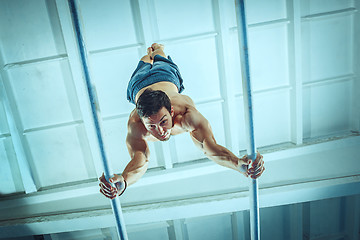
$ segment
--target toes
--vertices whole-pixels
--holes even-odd
[[[151,47],[153,50],[154,51],[158,49],[162,49],[163,50],[164,49],[164,45],[163,44],[153,43],[151,46]]]
[[[152,47],[148,47],[150,48],[147,48],[147,51],[148,55],[151,55],[153,51]]]

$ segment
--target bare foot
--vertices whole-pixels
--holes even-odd
[[[150,48],[147,48],[147,55],[148,55],[150,59],[150,63],[153,64],[153,55],[152,57],[153,52],[153,48],[152,47],[148,47]]]
[[[164,45],[163,44],[153,43],[151,46],[151,47],[154,51],[158,49],[164,50]]]
[[[153,59],[155,55],[160,55],[166,58],[166,56],[164,52],[164,46],[163,44],[153,43],[151,46],[151,47],[153,51],[151,57]]]

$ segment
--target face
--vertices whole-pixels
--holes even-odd
[[[149,117],[144,117],[143,116],[142,121],[146,129],[156,138],[161,141],[167,141],[170,137],[171,130],[172,126],[172,118],[174,114],[173,108],[171,108],[171,112],[169,114],[169,111],[164,107],[163,107],[155,114]]]

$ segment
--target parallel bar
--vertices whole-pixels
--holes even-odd
[[[252,98],[250,76],[250,72],[248,46],[247,27],[245,11],[245,5],[244,0],[235,0],[235,4],[237,19],[238,35],[240,55],[244,99],[245,124],[247,132],[248,148],[247,148],[249,157],[254,161],[256,158],[255,141],[254,134],[253,119]],[[250,192],[250,216],[251,238],[253,240],[260,240],[260,225],[259,216],[258,193],[258,184],[256,179],[251,179]]]
[[[88,91],[89,99],[91,103],[91,107],[94,123],[101,154],[105,176],[107,180],[111,177],[113,173],[107,161],[105,146],[102,135],[101,126],[101,121],[99,105],[97,98],[96,93],[94,86],[91,81],[89,70],[89,66],[88,62],[87,53],[78,15],[78,12],[75,0],[68,0],[72,18],[80,55],[85,79]],[[118,197],[111,200],[112,209],[115,216],[116,224],[119,237],[122,240],[128,240],[122,213],[120,201]]]

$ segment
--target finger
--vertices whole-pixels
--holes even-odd
[[[106,181],[105,177],[100,183],[106,187],[106,188],[111,189],[112,188],[111,184],[107,181]]]
[[[262,156],[258,151],[255,159],[252,164],[253,166],[258,164],[259,162],[259,160],[260,162],[263,156]]]
[[[104,195],[106,197],[108,197],[108,194],[106,193],[101,189],[100,188],[100,193]]]
[[[113,191],[110,190],[105,188],[101,185],[100,184],[100,188],[102,191],[103,192],[107,194],[111,194],[109,195],[113,194]]]
[[[104,187],[108,188],[109,189],[113,188],[112,187],[111,184],[107,181],[106,180],[104,176],[102,179],[101,177],[101,182],[100,183],[104,185]]]
[[[260,167],[258,168],[263,168],[265,163],[264,163],[263,159],[260,163]]]
[[[101,188],[99,191],[99,192],[105,196],[106,196],[103,192]]]
[[[116,197],[118,195],[115,193],[109,193],[103,192],[105,193],[107,197],[112,198]]]
[[[250,169],[249,167],[249,172],[251,172],[253,174],[254,173],[263,167],[263,163],[261,162],[257,165],[253,165]]]
[[[121,181],[122,176],[120,175],[114,174],[114,177],[113,177],[108,180],[112,183],[115,183]]]
[[[257,157],[253,160],[251,166],[252,164],[252,167],[256,166],[258,163],[258,156],[255,156]]]
[[[261,154],[252,164],[252,168],[256,170],[256,169],[260,168],[258,167],[263,165],[263,157]]]
[[[260,163],[256,169],[252,168],[250,171],[252,175],[256,175],[260,172],[261,172],[264,167],[262,163]]]
[[[106,179],[104,175],[104,172],[101,177],[98,179],[102,182],[101,183],[105,184],[108,188],[111,188],[111,185],[110,184]]]
[[[259,173],[253,170],[255,169],[251,169],[250,171],[249,169],[249,175],[252,179],[255,175],[256,176],[257,173]]]
[[[256,178],[260,177],[263,173],[265,170],[265,168],[261,168],[263,169],[256,175]]]
[[[251,161],[252,160],[248,158],[248,155],[246,155],[240,159],[244,162],[245,165],[250,165]]]
[[[103,191],[108,193],[111,194],[117,191],[117,189],[112,187],[110,188],[108,188],[105,184],[101,183],[99,185]]]
[[[104,184],[106,183],[101,182],[99,185],[100,187],[109,192],[113,192],[117,190],[116,186],[112,185],[108,183]],[[116,182],[115,184],[117,184]]]
[[[255,174],[251,176],[251,178],[256,179],[261,176],[265,169],[266,168],[262,168],[260,172],[258,172]]]
[[[105,197],[112,199],[117,196],[115,195],[117,194],[113,195],[115,194],[111,194],[105,193],[104,190],[103,192],[101,188],[100,191]]]
[[[254,176],[254,172],[249,170],[248,173],[249,178],[250,177]]]
[[[260,177],[264,171],[265,170],[264,167],[261,171],[254,176],[255,178],[256,179]]]
[[[262,159],[255,168],[254,166],[254,170],[256,171],[258,171],[264,166],[264,162]]]
[[[99,180],[102,181],[105,177],[103,172],[102,176],[99,177]]]
[[[254,176],[255,174],[255,176],[259,174],[260,172],[260,175],[263,171],[263,168],[262,168],[258,170],[253,173]]]

